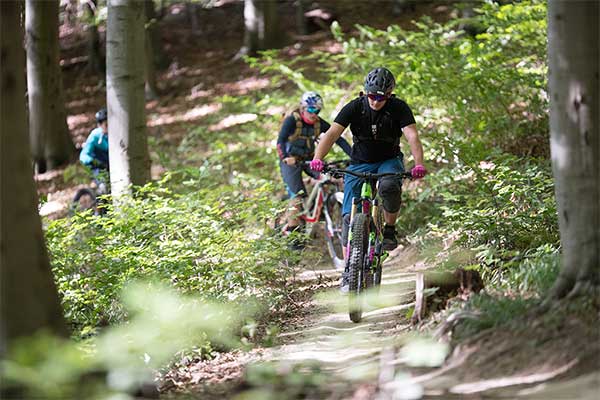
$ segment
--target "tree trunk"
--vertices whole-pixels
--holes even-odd
[[[143,185],[149,180],[149,159],[145,126],[144,75],[144,64],[138,61],[144,59],[144,48],[145,36],[144,27],[145,15],[143,2],[132,0],[109,0],[108,5],[107,40],[107,96],[109,131],[109,150],[111,186],[112,195],[118,207],[119,198],[130,192],[130,185]]]
[[[276,48],[282,45],[283,43],[284,32],[280,28],[278,10],[278,1],[262,0],[261,8],[263,13],[264,25],[264,29],[263,40],[261,46],[262,49]]]
[[[37,208],[37,198],[31,166],[26,116],[24,71],[23,32],[20,22],[21,3],[14,1],[0,1],[0,51],[2,58],[0,65],[0,194],[0,360],[15,339],[31,335],[43,328],[60,335],[66,335],[67,331],[56,288],[51,271]]]
[[[33,0],[26,0],[26,7],[27,80],[29,100],[29,119],[32,156],[37,166],[38,172],[53,169],[69,161],[74,154],[75,149],[68,130],[63,97],[61,71],[59,61],[58,20],[59,4],[58,0],[37,1]]]
[[[97,2],[96,0],[88,0],[84,3],[86,18],[86,24],[85,29],[87,37],[88,68],[91,72],[104,77],[106,70],[106,61],[102,54],[100,37],[96,20]]]
[[[149,38],[152,48],[153,64],[156,69],[163,70],[169,67],[170,61],[163,49],[160,30],[158,21],[163,17],[158,15],[155,8],[155,4],[153,0],[146,0],[146,8],[145,6],[147,26],[146,28],[149,34]]]
[[[188,16],[190,23],[191,30],[192,36],[200,36],[201,34],[200,25],[198,17],[198,4],[194,2],[186,2],[186,12]]]
[[[146,0],[145,3],[146,29],[145,27],[145,55],[146,59],[145,63],[146,67],[145,96],[146,100],[153,100],[158,98],[158,90],[156,80],[156,70],[155,53],[153,37],[153,32],[156,31],[156,20],[154,16],[154,0]]]
[[[244,19],[245,25],[244,46],[241,52],[245,54],[255,55],[260,48],[261,34],[264,28],[264,19],[260,11],[259,0],[244,0]]]
[[[296,19],[297,31],[299,35],[306,35],[308,32],[305,15],[304,16],[306,7],[305,4],[305,0],[296,0]]]
[[[599,36],[600,3],[596,1],[582,1],[570,2],[558,0],[550,0],[548,6],[548,38],[549,72],[551,151],[562,249],[562,267],[560,275],[551,292],[551,298],[561,298],[568,294],[575,295],[597,290],[600,280],[600,146],[599,119]]]
[[[244,0],[244,17],[245,25],[244,46],[238,54],[243,54],[256,55],[257,51],[276,47],[282,44],[282,32],[279,26],[277,10],[278,4],[276,1],[264,0]]]

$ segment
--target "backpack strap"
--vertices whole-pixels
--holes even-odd
[[[290,141],[295,141],[300,137],[302,132],[303,124],[302,118],[299,110],[295,110],[292,115],[296,121],[296,128],[294,132],[288,139]],[[320,126],[320,119],[317,119],[313,125],[314,131],[314,140],[318,139],[320,135],[321,131]],[[306,137],[307,145],[310,144],[307,142],[311,139],[308,137]]]
[[[292,112],[292,116],[293,116],[296,122],[296,128],[294,132],[288,139],[290,141],[294,141],[298,139],[300,137],[302,130],[303,125],[301,117],[298,109],[297,109]]]

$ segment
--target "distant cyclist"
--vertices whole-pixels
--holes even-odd
[[[313,177],[319,176],[302,162],[309,161],[313,158],[316,144],[321,133],[330,129],[330,124],[318,116],[323,107],[322,97],[316,92],[309,91],[302,95],[299,108],[295,110],[284,119],[277,140],[277,149],[280,160],[280,171],[290,199],[289,209],[286,214],[287,224],[285,230],[289,232],[297,231],[300,224],[299,215],[302,211],[302,198],[306,196],[307,191],[303,181],[303,172]],[[346,154],[350,155],[351,147],[345,139],[338,135],[329,147],[335,142],[341,147]],[[297,242],[295,248],[302,248]]]
[[[108,125],[107,110],[103,107],[94,115],[97,123],[97,127],[91,131],[80,153],[80,162],[91,170],[100,192],[106,193],[106,184],[108,175],[109,167],[108,138]]]
[[[320,172],[323,168],[323,159],[330,149],[332,145],[349,125],[353,138],[353,143],[350,170],[366,173],[404,172],[403,154],[399,146],[401,134],[404,134],[409,144],[415,164],[411,171],[413,177],[418,179],[424,177],[427,172],[423,164],[423,150],[412,111],[404,101],[397,98],[392,93],[395,87],[395,78],[387,68],[378,67],[369,72],[364,81],[364,89],[367,95],[362,94],[344,106],[320,141],[311,164],[311,169]],[[385,250],[392,250],[398,246],[395,227],[401,201],[401,179],[393,177],[379,179],[379,192],[382,199],[385,220],[383,246]],[[342,243],[347,243],[349,221],[353,197],[360,197],[361,180],[346,173],[344,180],[344,199],[343,208],[344,222]],[[347,283],[343,279],[342,286]]]

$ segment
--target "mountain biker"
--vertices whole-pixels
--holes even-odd
[[[364,82],[365,95],[361,92],[360,96],[346,104],[339,113],[331,126],[324,135],[315,151],[314,157],[310,164],[311,168],[319,173],[323,168],[323,158],[328,152],[332,145],[349,125],[353,136],[353,143],[350,170],[358,172],[380,173],[391,172],[404,172],[403,154],[399,145],[400,136],[404,134],[409,144],[415,164],[411,171],[413,178],[421,179],[428,172],[423,165],[423,150],[412,111],[406,103],[392,94],[395,87],[395,78],[387,68],[379,67],[368,72]],[[392,250],[398,246],[395,225],[401,202],[401,179],[394,177],[384,177],[379,180],[379,193],[382,199],[384,214],[383,249]],[[361,179],[346,174],[344,178],[344,193],[343,212],[344,218],[342,243],[347,244],[350,215],[353,197],[360,197]],[[343,279],[342,286],[346,283]]]
[[[95,117],[97,123],[97,127],[91,131],[81,150],[79,159],[82,164],[90,169],[97,184],[100,189],[107,184],[103,183],[109,170],[108,135],[107,109],[103,108],[96,112]]]
[[[302,198],[308,194],[302,178],[303,172],[314,178],[318,177],[318,173],[311,171],[309,167],[302,162],[312,160],[315,149],[315,145],[321,133],[330,129],[330,124],[317,115],[323,107],[322,97],[316,92],[310,91],[303,94],[298,108],[284,119],[277,140],[277,149],[280,161],[280,171],[290,199],[290,203],[286,214],[287,224],[285,228],[286,233],[297,231],[300,225],[300,220],[298,216],[302,211]],[[342,148],[345,153],[351,155],[351,146],[344,138],[339,135],[330,145],[329,149],[335,143]],[[292,246],[297,249],[301,249],[302,245],[298,241]]]

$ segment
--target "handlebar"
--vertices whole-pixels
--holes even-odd
[[[323,172],[328,172],[325,170],[334,166],[346,166],[350,164],[350,160],[344,159],[346,160],[340,160],[330,161],[324,162],[324,164],[325,168]],[[304,161],[301,163],[305,166],[310,166],[310,161]]]
[[[346,169],[331,168],[327,165],[324,169],[324,172],[328,172],[333,176],[337,178],[341,177],[344,174],[348,174],[360,178],[367,180],[376,180],[383,177],[393,176],[398,177],[402,179],[413,179],[411,172],[402,172],[394,173],[390,172],[384,173],[364,173],[353,171]]]
[[[376,180],[383,177],[393,176],[398,177],[402,179],[413,179],[411,172],[393,173],[394,172],[384,173],[363,173],[350,170],[343,168],[335,168],[335,166],[343,165],[345,166],[349,165],[350,161],[348,160],[337,160],[335,161],[324,162],[323,172],[328,173],[335,178],[341,178],[343,174],[347,174],[352,175],[356,177],[368,180]],[[302,161],[303,165],[310,166],[310,161]]]

